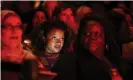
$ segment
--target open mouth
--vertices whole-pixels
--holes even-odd
[[[55,47],[56,49],[60,49],[62,47],[60,45],[56,45]]]
[[[18,37],[17,36],[14,36],[10,37],[10,39],[18,39]]]

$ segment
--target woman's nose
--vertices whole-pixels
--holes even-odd
[[[61,41],[62,40],[58,39],[57,38],[56,43],[61,43]]]
[[[17,29],[16,28],[12,28],[12,33],[16,33]]]
[[[39,24],[42,20],[40,17],[38,20]]]
[[[94,34],[92,34],[91,37],[92,40],[96,40],[97,38],[98,37]]]

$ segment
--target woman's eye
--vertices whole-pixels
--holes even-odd
[[[52,36],[52,39],[56,39],[55,35],[53,38]]]
[[[12,29],[12,26],[7,26],[6,29]]]
[[[98,36],[101,34],[98,32],[95,34]]]
[[[86,33],[87,36],[91,35],[91,33]]]
[[[64,38],[61,39],[64,40]]]

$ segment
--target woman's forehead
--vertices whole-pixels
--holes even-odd
[[[49,33],[54,33],[59,32],[60,32],[60,33],[65,31],[62,30],[57,28],[53,28],[47,33],[51,34]]]
[[[54,35],[57,37],[57,36],[64,37],[64,31],[60,29],[56,28],[55,28],[51,30],[50,30],[47,35],[47,39],[48,38]]]
[[[100,22],[93,20],[91,20],[87,22],[87,25],[101,25]]]
[[[4,17],[3,22],[3,23],[8,22],[13,22],[14,24],[14,21],[18,21],[18,22],[22,23],[20,17],[18,15],[14,14],[8,14]]]
[[[13,16],[9,16],[9,17],[5,19],[3,23],[6,24],[22,24],[21,20],[18,16],[12,15]]]
[[[86,30],[96,30],[103,31],[103,28],[101,24],[100,23],[100,22],[95,21],[91,20],[93,21],[88,21],[86,25]]]

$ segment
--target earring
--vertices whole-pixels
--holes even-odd
[[[108,49],[108,45],[106,43],[105,47],[107,51]]]

